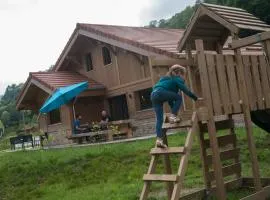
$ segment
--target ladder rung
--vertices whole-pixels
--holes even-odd
[[[177,182],[177,181],[179,177],[180,176],[174,175],[166,175],[150,174],[145,174],[143,178],[144,181],[158,181],[173,182]]]
[[[168,123],[164,123],[162,127],[164,129],[169,129],[184,128],[191,127],[192,125],[191,120],[185,120],[187,121],[182,121],[179,123],[173,123],[175,124]]]
[[[157,154],[179,154],[177,153],[181,154],[184,154],[185,152],[185,148],[183,147],[170,147],[168,148],[152,148],[150,152],[150,154],[154,155]]]

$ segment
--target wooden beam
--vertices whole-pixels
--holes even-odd
[[[183,147],[169,147],[164,149],[160,148],[155,148],[151,149],[150,154],[153,154],[151,155],[156,154],[181,154],[185,153],[185,148]]]
[[[153,67],[154,66],[171,66],[175,64],[180,64],[178,65],[186,66],[190,65],[191,66],[193,65],[193,61],[192,60],[188,60],[184,58],[174,59],[161,59],[157,57],[152,57],[151,62]]]
[[[204,52],[203,41],[201,40],[196,40],[195,43],[198,56],[198,63],[200,71],[201,79],[201,83],[204,97],[206,100],[206,105],[208,108],[208,112],[209,118],[207,124],[208,122],[208,129],[211,146],[211,148],[213,156],[213,166],[215,177],[217,188],[217,196],[221,199],[219,200],[224,200],[226,199],[226,195],[223,177],[222,172],[222,167],[220,157],[220,153],[217,139],[216,135],[215,120],[214,122],[212,103],[211,98],[211,94],[209,85],[209,81],[208,77],[207,70],[206,60]]]
[[[233,39],[231,44],[229,44],[229,46],[231,49],[235,49],[247,46],[258,43],[259,42],[266,41],[264,40],[270,39],[270,31],[267,32],[265,32],[259,33],[255,35],[243,38],[243,39],[234,40]]]
[[[171,182],[175,182],[177,181],[179,177],[176,175],[167,175],[151,174],[145,174],[143,178],[144,181],[160,181]]]

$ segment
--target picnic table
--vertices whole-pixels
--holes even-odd
[[[110,122],[108,126],[109,128],[105,130],[101,130],[90,132],[76,134],[72,134],[69,138],[70,139],[77,143],[89,142],[92,143],[99,142],[116,140],[118,139],[131,138],[132,136],[132,130],[130,120],[121,120],[117,121],[114,121]],[[110,125],[116,126],[118,127],[118,131],[113,131],[111,128],[110,130]]]

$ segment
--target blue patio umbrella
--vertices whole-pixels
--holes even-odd
[[[61,87],[56,90],[51,96],[50,98],[46,100],[46,101],[40,109],[40,113],[47,113],[53,110],[58,108],[62,105],[66,104],[67,103],[72,99],[88,88],[88,82],[86,81],[84,82],[83,82],[71,85],[65,87]]]

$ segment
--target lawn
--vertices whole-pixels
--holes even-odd
[[[150,159],[149,150],[153,147],[154,139],[148,140],[117,144],[93,146],[87,147],[32,151],[9,153],[0,153],[0,200],[24,199],[65,200],[89,199],[94,200],[138,200],[143,185],[142,176],[147,170]],[[185,189],[203,187],[202,173],[198,142],[196,138],[192,153],[185,182]],[[270,176],[269,166],[270,151],[269,147],[270,141],[270,135],[257,128],[254,128],[257,149],[261,170],[262,176]],[[237,135],[239,140],[238,144],[241,149],[241,161],[244,175],[251,175],[251,167],[247,145],[246,136],[242,128],[237,128]],[[153,188],[150,200],[159,200],[164,199],[164,185],[160,184],[153,184]],[[180,134],[169,136],[169,140],[170,146],[181,146],[184,142],[185,134],[181,133]],[[233,192],[229,194],[229,199],[239,199],[240,196],[246,195],[249,191],[244,190],[240,192]],[[173,156],[173,168],[175,171],[178,164],[178,158]],[[162,168],[157,169],[160,173]]]

